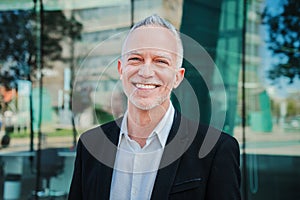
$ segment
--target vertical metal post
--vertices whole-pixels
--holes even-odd
[[[28,75],[27,80],[31,82],[29,97],[29,101],[30,117],[29,115],[30,119],[30,152],[33,152],[34,150],[34,138],[33,121],[33,113],[32,90],[33,89],[31,77],[31,71],[30,69]],[[36,6],[37,0],[33,0],[34,4],[34,16],[37,20],[37,15]],[[35,60],[35,65],[37,65],[36,61]],[[37,33],[37,30],[36,31]],[[30,68],[30,65],[29,66]]]
[[[30,152],[33,152],[34,150],[34,137],[33,122],[33,112],[32,91],[33,87],[32,89],[32,84],[30,76],[30,74],[27,76],[29,76],[28,80],[29,80],[31,84],[30,86],[29,101],[30,117],[29,115],[30,119]]]
[[[246,200],[248,199],[247,188],[247,165],[246,158],[247,160],[246,151],[246,135],[245,131],[246,123],[246,95],[245,86],[246,78],[245,73],[246,67],[246,63],[245,59],[246,55],[246,34],[247,14],[247,0],[243,0],[243,18],[242,37],[242,161],[243,169],[242,167],[243,181],[243,199]]]
[[[39,105],[38,126],[38,143],[36,155],[36,173],[37,171],[36,178],[36,184],[35,199],[38,200],[38,192],[41,188],[40,187],[40,179],[41,155],[41,145],[42,135],[41,131],[42,119],[42,110],[43,98],[42,100],[43,94],[43,76],[42,72],[43,66],[43,33],[44,17],[43,19],[44,14],[43,1],[39,0],[39,15],[37,15],[37,20],[39,23],[39,39],[37,45],[38,52],[37,53],[37,66],[39,85]]]
[[[69,107],[71,111],[71,121],[72,125],[73,141],[73,145],[74,149],[76,147],[77,139],[77,133],[76,129],[74,116],[73,109],[73,87],[74,81],[75,65],[74,61],[75,55],[74,56],[75,49],[74,45],[75,39],[72,32],[70,47],[71,45],[70,51],[71,59],[70,70],[71,74],[70,81],[70,98]],[[72,23],[75,22],[74,12],[72,10],[71,12],[71,20],[72,24],[71,29],[74,24]]]

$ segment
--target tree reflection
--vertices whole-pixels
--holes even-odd
[[[295,79],[300,77],[300,0],[284,0],[278,9],[271,6],[266,6],[263,12],[262,17],[262,23],[266,26],[268,34],[267,43],[269,49],[273,55],[277,57],[279,61],[274,64],[268,74],[269,78],[274,81],[283,76],[289,78],[289,82],[292,83]],[[272,0],[271,4],[275,3]]]
[[[14,82],[19,79],[34,79],[36,68],[36,59],[38,30],[39,24],[37,23],[34,11],[28,10],[15,10],[11,11],[6,11],[0,12],[0,63],[2,64],[0,78],[2,83],[14,85]],[[82,29],[82,25],[73,19],[67,19],[62,11],[49,11],[44,13],[44,30],[42,34],[43,46],[42,48],[43,54],[42,62],[44,67],[52,67],[51,61],[65,61],[62,57],[62,40],[67,38],[78,39]]]
[[[37,63],[41,63],[44,68],[51,68],[54,62],[55,61],[68,62],[72,63],[74,58],[71,56],[68,58],[62,56],[63,46],[67,42],[73,42],[81,37],[82,24],[75,20],[73,16],[69,19],[66,17],[64,12],[60,11],[51,11],[41,12],[43,20],[39,20],[35,8],[32,10],[20,10],[0,11],[0,83],[3,92],[0,95],[0,107],[2,115],[6,118],[3,113],[7,111],[9,107],[6,105],[14,99],[12,97],[9,101],[5,101],[5,95],[18,90],[17,85],[18,80],[26,80],[33,82],[43,74],[37,74]],[[30,112],[30,120],[32,123],[32,109],[33,109],[31,92],[29,90]],[[33,142],[33,126],[31,122],[30,133],[31,131],[31,142]],[[39,47],[41,39],[43,45]],[[31,143],[31,150],[33,147],[33,143]],[[41,57],[40,58],[38,52],[40,52]],[[9,140],[5,143],[8,144]]]

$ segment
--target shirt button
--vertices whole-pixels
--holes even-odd
[[[137,189],[135,188],[134,187],[132,193],[133,191],[133,195],[136,195],[137,193]]]

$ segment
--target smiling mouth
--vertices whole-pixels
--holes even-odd
[[[156,84],[146,84],[136,83],[134,84],[136,88],[141,89],[154,89],[160,86]]]

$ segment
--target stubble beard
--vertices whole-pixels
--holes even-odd
[[[130,103],[131,103],[136,107],[142,110],[147,111],[152,109],[163,104],[166,100],[170,99],[170,94],[160,97],[154,98],[154,100],[150,102],[146,102],[144,101],[140,98],[135,96],[133,91],[133,93],[129,96],[127,95],[128,98]],[[148,101],[147,99],[146,101]]]

